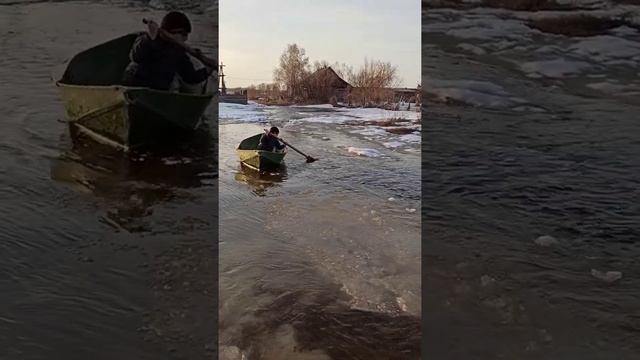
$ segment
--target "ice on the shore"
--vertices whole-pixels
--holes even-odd
[[[302,123],[306,122],[334,124],[342,124],[353,121],[384,121],[388,120],[401,119],[413,121],[420,119],[420,113],[415,111],[396,111],[377,108],[333,108],[333,106],[324,104],[326,105],[294,105],[290,106],[311,109],[326,110],[331,109],[331,111],[307,112],[303,112],[297,113],[303,117],[290,121],[293,123]],[[270,114],[278,109],[278,106],[265,106],[250,102],[248,105],[225,103],[219,103],[219,119],[232,120],[244,122],[261,122],[268,121]]]
[[[591,269],[591,272],[592,276],[600,280],[610,283],[620,280],[622,277],[622,272],[618,271],[606,271],[606,272],[595,269]]]
[[[219,103],[218,107],[219,111],[219,118],[223,120],[230,120],[244,122],[266,122],[268,119],[268,114],[264,112],[264,107],[254,103],[250,103],[247,105],[228,103]]]
[[[377,108],[335,108],[334,112],[315,115],[296,120],[300,122],[314,122],[340,124],[351,121],[367,121],[390,120],[396,119],[415,120],[420,119],[420,113],[415,111],[396,111]]]
[[[377,150],[368,148],[362,148],[350,147],[346,150],[349,152],[355,154],[359,156],[370,157],[379,157],[383,156],[383,154]]]
[[[334,109],[334,106],[331,104],[325,104],[307,105],[297,105],[293,104],[295,105],[290,105],[290,107],[309,108],[329,109]]]

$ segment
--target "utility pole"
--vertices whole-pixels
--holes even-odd
[[[224,78],[225,76],[223,72],[223,68],[225,65],[221,62],[219,66],[220,69],[219,76],[221,83],[219,86],[221,90],[221,94],[224,95],[226,95],[226,86]]]

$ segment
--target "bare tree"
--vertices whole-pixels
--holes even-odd
[[[388,62],[372,60],[365,59],[364,65],[354,72],[351,72],[348,76],[348,80],[351,84],[355,88],[352,93],[353,97],[364,106],[388,101],[391,93],[393,92],[388,89],[397,86],[398,82],[397,73],[397,67]]]
[[[302,91],[303,81],[308,74],[310,66],[308,57],[306,55],[305,49],[300,47],[296,44],[289,44],[285,50],[281,55],[279,65],[274,71],[274,79],[281,89],[286,90],[287,94],[290,99],[296,99],[302,95]]]

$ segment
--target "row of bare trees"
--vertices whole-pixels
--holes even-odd
[[[388,62],[366,59],[363,65],[356,69],[349,65],[342,63],[330,63],[326,60],[311,62],[304,49],[296,44],[289,44],[280,56],[279,63],[273,73],[274,83],[270,87],[266,84],[261,84],[256,87],[257,91],[263,94],[269,93],[269,97],[274,96],[276,92],[281,99],[295,102],[314,101],[326,102],[331,96],[333,84],[330,75],[309,77],[314,73],[325,68],[330,67],[343,79],[347,81],[352,87],[349,91],[349,101],[361,105],[375,104],[387,101],[394,95],[389,88],[398,86],[399,80],[397,74],[397,67]]]

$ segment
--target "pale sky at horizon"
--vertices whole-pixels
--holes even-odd
[[[288,44],[295,43],[304,48],[311,63],[322,60],[349,64],[356,69],[361,66],[366,58],[391,62],[398,67],[398,76],[401,82],[400,86],[415,87],[421,80],[421,0],[356,0],[352,1],[326,0],[219,0],[219,60],[225,64],[224,70],[227,87],[236,87],[272,81],[273,71],[278,64],[280,56]]]

